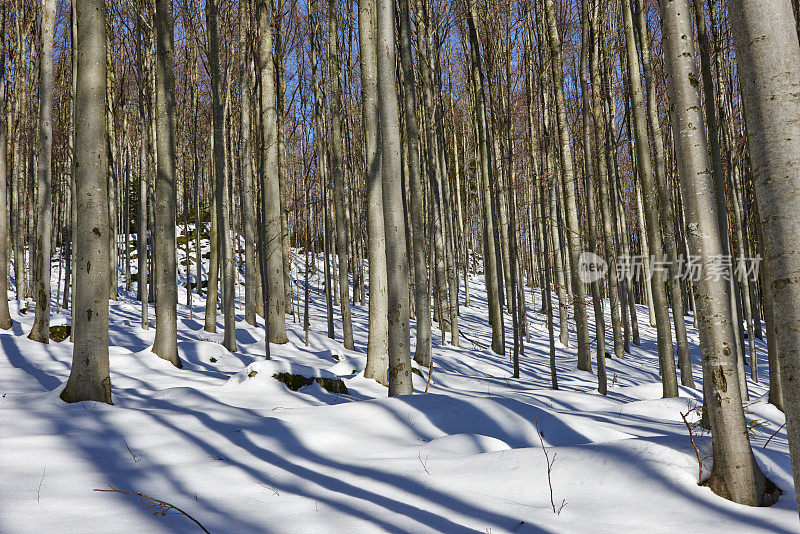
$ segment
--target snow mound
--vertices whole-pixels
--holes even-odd
[[[512,449],[510,446],[501,440],[493,437],[477,434],[462,433],[444,436],[430,441],[425,448],[427,453],[445,455],[454,457],[467,456],[489,452],[493,452]]]

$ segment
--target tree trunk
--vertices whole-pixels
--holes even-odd
[[[55,26],[55,14],[56,4],[55,0],[46,0],[42,3],[41,24],[41,43],[39,63],[39,142],[37,202],[37,240],[35,265],[36,275],[34,279],[36,304],[35,319],[28,338],[43,343],[49,343],[51,279],[51,208],[52,204],[51,191],[51,172],[53,129],[52,120],[53,90],[53,42]],[[5,174],[1,173],[0,180],[5,180]],[[0,150],[6,150],[3,142]],[[4,301],[6,295],[0,295]]]
[[[145,88],[146,84],[143,71],[144,69],[142,33],[141,29],[144,15],[141,9],[141,3],[138,3],[136,25],[137,59],[136,64],[137,72],[139,105],[139,142],[140,146],[139,157],[139,198],[137,216],[137,259],[138,263],[137,286],[138,299],[141,303],[141,325],[144,330],[149,329],[148,277],[147,217],[148,187],[147,183],[149,174],[148,140],[149,134],[148,123],[145,108]]]
[[[240,120],[241,124],[240,139],[240,168],[243,191],[242,203],[244,224],[244,247],[245,321],[255,327],[256,323],[258,293],[258,268],[256,256],[256,219],[255,208],[256,190],[252,165],[252,141],[250,135],[252,93],[251,64],[252,60],[249,45],[249,3],[242,3],[239,10],[239,39],[241,48],[240,77],[242,96]]]
[[[795,486],[800,488],[800,389],[796,386],[800,376],[800,317],[800,262],[793,248],[800,240],[800,215],[796,209],[800,191],[798,172],[800,165],[800,147],[797,142],[800,132],[800,48],[792,22],[791,3],[787,0],[732,0],[729,5],[747,125],[747,131],[764,246],[766,289],[771,292],[773,318],[783,389],[783,400],[786,411],[789,443]]]
[[[0,329],[9,330],[12,325],[9,311],[7,293],[8,289],[9,241],[9,221],[6,171],[6,138],[7,126],[6,122],[5,81],[6,47],[6,5],[4,4],[0,10],[0,16],[2,20],[0,24],[0,60]]]
[[[696,304],[696,322],[700,339],[706,397],[711,422],[714,456],[713,469],[707,485],[718,494],[741,504],[756,506],[762,503],[764,479],[750,449],[740,389],[732,386],[738,383],[734,346],[735,341],[726,281],[708,275],[709,269],[722,253],[721,237],[717,219],[717,207],[713,195],[714,187],[700,99],[697,89],[697,77],[689,0],[674,0],[660,4],[665,64],[667,71],[673,133],[685,207],[690,252],[699,256],[702,276],[695,282]]]
[[[600,203],[605,259],[608,264],[608,288],[615,357],[623,359],[625,350],[621,325],[620,310],[619,283],[616,257],[613,218],[610,197],[610,181],[607,162],[607,151],[605,125],[602,113],[601,87],[599,66],[600,56],[600,3],[593,0],[591,11],[591,39],[590,70],[589,74],[592,91],[591,119],[594,124],[594,137],[596,149]]]
[[[157,169],[155,199],[155,259],[156,321],[156,333],[153,348],[155,354],[181,368],[181,364],[177,351],[177,308],[176,241],[175,231],[176,217],[176,197],[175,115],[173,14],[171,0],[156,0],[155,26],[156,30],[156,121]]]
[[[365,377],[374,379],[384,385],[388,385],[387,372],[388,305],[385,238],[382,193],[381,155],[378,150],[380,139],[377,78],[376,7],[375,0],[359,0],[359,34],[363,115],[365,134],[367,198],[367,215],[369,270],[369,329]]]
[[[377,0],[377,71],[379,112],[381,137],[380,150],[382,158],[382,192],[384,212],[384,228],[386,240],[386,258],[388,282],[388,376],[390,396],[413,394],[410,348],[409,280],[403,200],[400,121],[395,72],[396,61],[395,48],[395,20],[392,0]],[[342,294],[342,301],[346,300],[346,294]],[[329,0],[329,5],[333,5],[333,0]]]
[[[646,113],[653,141],[653,151],[655,163],[655,178],[658,186],[660,211],[663,217],[662,229],[669,267],[669,279],[667,284],[672,311],[681,381],[682,386],[693,388],[694,383],[684,316],[684,306],[679,271],[678,252],[675,234],[675,221],[671,198],[668,189],[665,153],[658,111],[656,86],[651,64],[651,58],[645,14],[642,0],[636,0],[636,24],[642,58],[642,67],[647,90]]]
[[[106,93],[106,25],[104,0],[77,0],[75,5],[77,32],[77,65],[75,122],[76,194],[77,211],[81,214],[77,219],[76,236],[76,283],[73,301],[75,309],[73,360],[68,382],[59,396],[68,403],[89,400],[111,404],[111,384],[109,371],[108,327],[109,309],[107,283],[109,258],[107,184],[107,160],[105,103]]]
[[[494,207],[491,193],[493,181],[491,176],[490,145],[481,61],[481,44],[477,27],[479,19],[475,0],[469,0],[467,21],[470,40],[470,62],[471,80],[474,98],[474,113],[477,123],[477,138],[479,167],[478,172],[478,185],[484,212],[483,239],[484,273],[490,321],[492,328],[492,350],[497,354],[505,354],[505,340],[502,307],[501,308],[500,268],[497,251],[497,233],[495,227]]]
[[[331,167],[333,175],[334,189],[334,206],[336,222],[336,232],[337,250],[339,261],[339,280],[340,310],[342,318],[343,340],[344,347],[349,350],[354,350],[354,345],[350,306],[349,277],[348,269],[349,261],[347,237],[346,208],[346,201],[342,159],[344,154],[342,134],[342,101],[340,81],[340,63],[338,39],[337,12],[336,4],[333,0],[329,0],[329,33],[328,37],[329,55],[329,80],[331,95],[331,136],[332,140],[331,155]]]
[[[217,215],[217,229],[222,270],[222,282],[224,329],[223,347],[232,352],[236,352],[235,295],[235,269],[229,219],[230,210],[229,205],[228,183],[224,167],[225,163],[223,131],[224,127],[223,111],[220,96],[219,44],[218,39],[216,0],[206,0],[206,15],[209,37],[208,54],[209,58],[212,100],[214,147],[213,155],[216,183]]]
[[[278,152],[276,102],[276,83],[273,44],[273,28],[274,6],[270,0],[258,0],[259,48],[259,63],[261,90],[261,103],[262,151],[261,185],[264,214],[263,236],[268,292],[268,308],[265,312],[269,333],[269,342],[279,344],[287,343],[285,320],[284,264],[281,243],[281,214],[279,196],[281,194],[278,179]]]
[[[421,182],[419,152],[419,132],[416,114],[417,105],[416,90],[411,52],[411,29],[409,0],[399,0],[400,26],[400,46],[403,76],[404,113],[408,166],[408,184],[410,191],[410,210],[413,247],[412,246],[414,277],[414,309],[416,320],[416,343],[414,359],[420,365],[426,367],[430,365],[431,357],[431,323],[428,275],[425,251],[424,210],[423,202],[424,192]]]
[[[663,394],[665,398],[678,396],[677,381],[667,296],[665,289],[664,271],[654,264],[664,261],[661,224],[659,218],[660,210],[657,185],[654,181],[653,169],[651,163],[647,131],[646,112],[641,85],[641,80],[630,4],[630,0],[622,0],[622,7],[626,39],[628,72],[636,151],[636,158],[644,204],[647,235],[650,257],[644,259],[648,263],[652,257],[654,263],[649,279],[652,294],[651,305],[656,316],[658,351],[662,377]]]
[[[574,296],[573,302],[578,342],[578,369],[592,371],[587,314],[585,302],[585,289],[578,272],[582,248],[574,178],[570,137],[567,122],[567,111],[564,90],[564,78],[561,45],[555,18],[555,9],[553,0],[545,0],[546,22],[553,74],[553,83],[555,91],[555,101],[557,112],[557,121],[562,163],[561,180],[563,184],[566,207],[566,216],[572,284]]]

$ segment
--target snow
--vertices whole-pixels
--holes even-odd
[[[748,417],[768,425],[754,431],[753,450],[762,469],[784,493],[772,508],[751,508],[728,502],[698,484],[698,464],[680,415],[700,403],[700,389],[680,388],[681,398],[661,400],[654,330],[647,325],[647,309],[639,309],[642,344],[623,360],[608,359],[609,395],[597,394],[594,374],[576,370],[575,338],[557,352],[560,390],[550,390],[549,350],[543,317],[530,302],[531,342],[525,344],[520,380],[511,378],[511,361],[462,339],[462,348],[442,346],[439,331],[434,332],[434,372],[426,395],[427,368],[414,375],[415,395],[388,399],[384,387],[363,377],[367,336],[367,307],[353,305],[356,352],[326,337],[325,302],[319,273],[311,277],[311,328],[307,347],[301,322],[287,318],[289,344],[271,347],[273,360],[264,361],[263,328],[245,324],[240,301],[236,323],[239,351],[231,355],[221,345],[222,317],[216,335],[202,331],[203,300],[195,295],[193,320],[184,304],[179,305],[178,347],[185,369],[179,370],[149,352],[156,330],[152,307],[150,330],[141,330],[135,293],[122,293],[111,306],[110,353],[114,406],[89,402],[67,405],[58,398],[69,373],[71,342],[42,345],[26,339],[34,315],[12,300],[13,330],[0,333],[0,532],[153,533],[200,532],[195,524],[178,514],[156,515],[133,496],[91,491],[111,485],[121,490],[138,491],[181,507],[213,533],[532,532],[798,532],[785,429],[767,441],[784,422],[783,414],[766,402],[766,347],[758,340],[761,385],[748,380],[752,401],[747,404]],[[470,276],[471,307],[461,307],[460,325],[470,338],[486,347],[491,342],[482,278]],[[342,379],[350,393],[331,394],[316,383],[294,392],[271,376],[281,372]],[[696,330],[689,328],[697,386],[701,384]],[[552,463],[552,499],[560,514],[552,511],[546,461],[537,428]],[[696,437],[704,456],[710,455],[710,437]],[[302,288],[303,256],[298,254],[296,279]],[[68,322],[68,310],[54,315],[52,325]]]

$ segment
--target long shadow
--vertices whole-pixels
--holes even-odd
[[[54,376],[49,374],[30,362],[23,355],[14,337],[4,333],[0,333],[0,346],[11,364],[15,367],[23,371],[32,377],[41,385],[44,390],[49,391],[53,390],[61,384],[61,380]]]
[[[160,415],[162,410],[192,416],[223,438],[259,459],[307,482],[312,482],[321,489],[367,502],[392,513],[405,516],[428,528],[441,532],[465,532],[473,530],[434,513],[358,487],[340,478],[331,476],[287,460],[281,456],[256,444],[247,434],[252,433],[277,441],[289,455],[339,472],[377,481],[416,496],[427,495],[426,500],[454,510],[478,520],[489,521],[498,526],[509,528],[518,523],[517,519],[484,509],[480,509],[453,496],[423,485],[406,477],[377,469],[348,464],[318,455],[300,442],[285,421],[271,417],[266,417],[250,409],[230,407],[197,390],[195,395],[213,403],[222,405],[227,412],[234,411],[248,420],[247,432],[242,432],[242,426],[218,421],[209,415],[207,410],[201,412],[185,408],[165,400],[148,398],[147,402],[160,410],[148,412],[151,417],[193,442],[211,455],[219,455],[224,453],[195,434],[186,431],[172,424]],[[310,494],[298,487],[273,480],[267,481],[262,474],[245,463],[234,460],[229,461],[258,480],[262,480],[288,492],[292,491],[327,504],[348,514],[371,522],[388,532],[406,532],[391,523],[318,493]]]

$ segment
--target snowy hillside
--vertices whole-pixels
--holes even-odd
[[[26,339],[34,314],[11,301],[14,329],[0,335],[0,533],[137,533],[200,532],[199,526],[179,514],[161,515],[133,496],[92,491],[110,486],[167,501],[188,513],[212,533],[533,532],[653,532],[787,533],[799,530],[786,439],[783,414],[765,401],[766,385],[750,383],[749,418],[755,423],[753,448],[762,470],[784,493],[771,508],[749,508],[724,500],[698,484],[698,462],[681,415],[700,404],[701,390],[681,389],[681,398],[662,400],[654,329],[647,326],[647,309],[641,308],[642,342],[625,360],[608,360],[609,396],[598,395],[594,375],[576,370],[575,348],[557,350],[560,391],[551,391],[545,318],[530,304],[531,338],[521,363],[522,379],[511,379],[511,361],[462,339],[462,348],[443,347],[435,331],[433,377],[423,368],[414,375],[415,396],[388,399],[384,387],[363,377],[367,336],[367,308],[352,307],[357,350],[351,353],[325,335],[325,304],[318,273],[311,277],[311,330],[306,347],[301,321],[287,318],[290,343],[272,347],[272,361],[264,361],[264,332],[237,317],[239,352],[230,354],[220,345],[221,335],[203,332],[203,299],[195,295],[194,318],[190,319],[183,288],[179,294],[179,351],[185,369],[179,370],[149,352],[154,337],[154,310],[149,332],[140,328],[136,293],[124,293],[111,305],[111,372],[114,406],[89,402],[67,405],[57,397],[68,376],[72,350],[69,340],[42,345]],[[460,325],[469,338],[486,347],[491,340],[482,278],[470,278],[472,306],[461,308]],[[273,376],[280,373],[342,380],[348,393],[331,393],[314,381],[294,392]],[[690,330],[696,381],[701,382],[696,330]],[[710,456],[710,437],[694,437],[702,456]],[[302,257],[298,256],[295,280],[303,280]],[[766,377],[766,350],[759,339],[759,347]],[[68,312],[54,318],[53,325],[68,322]],[[704,459],[703,472],[708,475],[711,459]],[[552,463],[550,488],[546,457]]]

